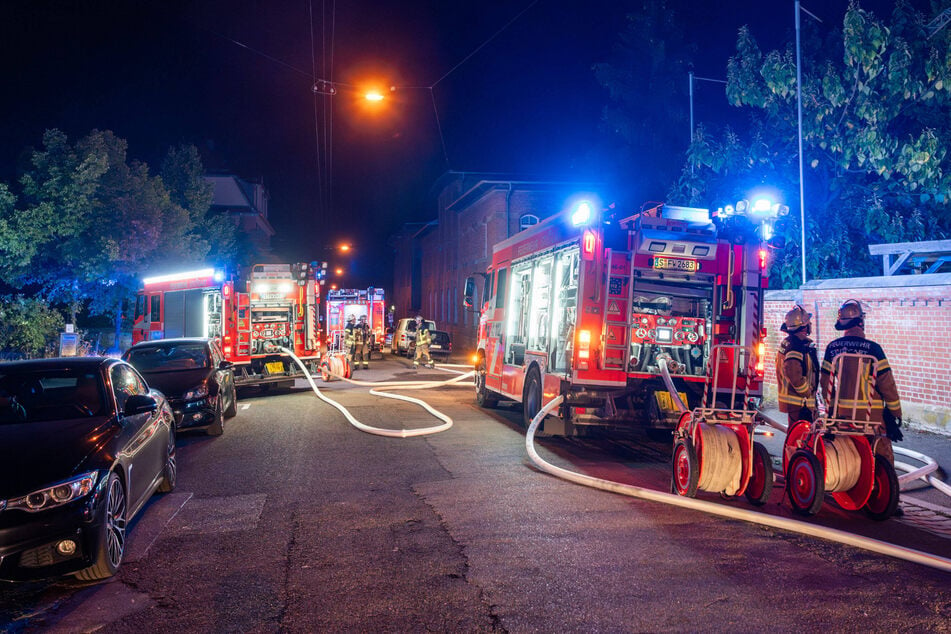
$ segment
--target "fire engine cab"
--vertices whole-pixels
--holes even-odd
[[[765,245],[761,239],[777,209],[754,215],[746,204],[720,211],[715,221],[708,210],[657,204],[632,215],[597,213],[591,203],[583,202],[497,244],[483,284],[478,345],[475,361],[477,403],[493,407],[501,398],[521,402],[526,426],[542,406],[559,395],[566,396],[557,416],[550,416],[542,427],[547,434],[581,435],[590,425],[671,431],[680,417],[663,375],[665,369],[681,402],[691,408],[699,405],[708,376],[712,346],[726,343],[756,351],[754,362],[735,364],[731,357],[719,361],[727,367],[756,368],[738,377],[741,394],[757,400],[762,394],[764,344],[763,289],[767,286]],[[723,385],[711,386],[723,398],[736,391],[731,373],[721,372]],[[475,293],[475,278],[467,279],[465,302],[470,307]]]
[[[342,337],[348,317],[352,315],[358,320],[364,317],[371,334],[371,352],[382,352],[385,324],[385,312],[384,289],[371,287],[367,289],[348,289],[328,290],[325,297],[326,309],[326,324],[328,336],[328,341],[334,338],[335,333],[341,333],[336,337]]]
[[[234,364],[235,380],[237,385],[292,385],[300,370],[278,347],[288,348],[316,370],[320,356],[319,313],[320,283],[318,279],[323,271],[315,262],[294,264],[261,264],[253,266],[244,286],[214,268],[146,278],[138,294],[133,325],[133,342],[174,337],[210,337],[218,339],[226,359]]]

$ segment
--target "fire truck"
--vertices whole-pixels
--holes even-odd
[[[475,361],[477,403],[487,408],[504,399],[521,402],[526,426],[541,407],[559,395],[566,397],[556,416],[549,416],[542,427],[546,434],[581,435],[594,426],[643,429],[659,437],[674,428],[680,416],[674,396],[691,409],[699,404],[710,375],[708,363],[714,344],[735,343],[757,356],[735,366],[750,369],[739,376],[739,398],[759,399],[762,394],[765,331],[763,327],[763,290],[767,285],[767,252],[764,241],[782,208],[758,200],[755,207],[745,201],[712,214],[704,209],[655,204],[629,216],[610,211],[595,212],[596,207],[584,201],[497,244],[484,277],[478,343]],[[710,386],[722,398],[731,393],[733,372],[720,372],[723,385]],[[466,280],[465,305],[473,306],[475,278]],[[734,358],[722,358],[718,363],[733,368]],[[675,390],[669,389],[663,375],[665,368]]]
[[[146,278],[137,297],[133,326],[133,342],[176,337],[210,337],[218,339],[226,359],[233,363],[236,384],[269,387],[273,385],[290,386],[300,373],[299,368],[278,347],[290,349],[316,371],[320,355],[319,311],[321,266],[316,263],[260,264],[252,266],[248,279],[243,284],[214,269],[204,269]]]
[[[339,332],[341,337],[346,324],[347,318],[352,314],[357,321],[363,316],[371,332],[371,352],[382,352],[385,327],[385,310],[384,291],[380,288],[371,287],[367,289],[350,289],[328,290],[325,297],[326,309],[326,326],[329,340],[335,337],[334,333]]]

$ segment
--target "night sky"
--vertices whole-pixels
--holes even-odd
[[[641,3],[621,0],[541,0],[470,2],[466,0],[337,1],[305,0],[120,1],[110,0],[4,0],[0,9],[0,61],[5,87],[0,105],[0,181],[12,182],[23,149],[40,144],[43,129],[59,127],[74,140],[95,128],[111,130],[129,141],[129,154],[157,168],[168,146],[184,142],[198,145],[209,171],[231,171],[249,180],[263,179],[271,194],[270,219],[278,232],[272,245],[285,260],[323,259],[324,247],[342,239],[355,243],[352,285],[389,285],[390,260],[384,240],[404,222],[435,218],[435,209],[427,194],[435,179],[447,170],[507,173],[555,179],[586,180],[603,176],[599,169],[611,157],[590,158],[600,141],[599,120],[607,95],[596,83],[590,66],[607,58],[628,13]],[[793,31],[793,3],[787,0],[695,2],[683,30],[698,43],[697,75],[723,79],[739,26],[748,23],[764,49]],[[695,109],[698,123],[726,112],[722,87],[707,83],[696,88]],[[350,87],[369,79],[395,90],[372,112]],[[832,24],[839,25],[847,1],[802,3]],[[340,82],[336,96],[316,100],[311,90],[314,75]],[[442,148],[430,88],[434,96],[446,150]],[[664,104],[658,104],[659,125],[663,125]]]

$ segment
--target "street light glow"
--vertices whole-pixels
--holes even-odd
[[[364,94],[367,101],[376,102],[383,101],[384,97],[382,93],[376,90],[371,90]]]

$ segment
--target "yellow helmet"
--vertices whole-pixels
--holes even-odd
[[[807,312],[801,305],[797,304],[791,310],[786,313],[781,329],[783,332],[787,332],[791,334],[795,333],[811,325],[811,314]]]
[[[849,299],[841,305],[838,311],[835,327],[836,330],[847,330],[855,326],[864,327],[864,320],[865,314],[860,302],[853,299]]]

